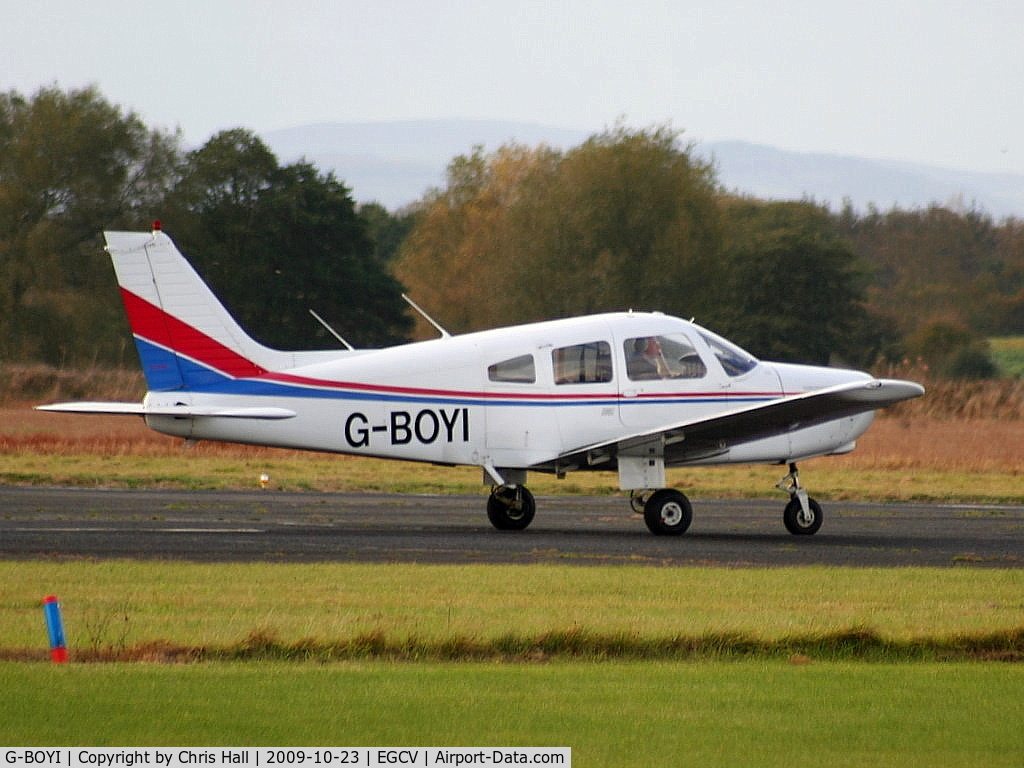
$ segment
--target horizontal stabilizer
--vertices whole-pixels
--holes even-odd
[[[42,411],[90,414],[155,416],[168,416],[182,418],[207,418],[212,417],[227,418],[273,420],[286,419],[295,417],[297,413],[288,409],[276,407],[200,407],[181,405],[149,407],[142,403],[82,401],[39,406],[35,409]]]
[[[53,412],[61,412],[85,414],[132,415],[142,416],[146,414],[145,406],[141,403],[109,402],[86,402],[70,402],[36,406],[34,410]]]

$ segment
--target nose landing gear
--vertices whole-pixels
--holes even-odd
[[[823,521],[823,511],[817,501],[809,497],[805,489],[800,485],[797,467],[795,463],[789,463],[789,473],[776,484],[777,488],[790,494],[791,499],[785,508],[783,517],[784,525],[792,535],[812,535],[818,531]]]

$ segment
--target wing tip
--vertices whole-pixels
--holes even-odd
[[[927,393],[924,386],[916,382],[907,380],[893,379],[878,379],[871,382],[871,386],[875,389],[888,395],[892,404],[920,397]]]

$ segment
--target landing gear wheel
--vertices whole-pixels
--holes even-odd
[[[651,495],[644,505],[644,516],[645,522],[650,531],[657,535],[681,535],[687,530],[692,520],[692,507],[686,496],[680,492],[673,489],[662,489]]]
[[[524,485],[503,485],[493,489],[487,503],[487,514],[492,525],[499,530],[522,530],[528,527],[534,518],[536,507],[534,496]]]
[[[805,514],[799,498],[794,496],[787,505],[784,512],[784,525],[790,533],[796,535],[812,535],[818,531],[823,521],[823,510],[816,500],[808,497],[807,502],[808,508]]]

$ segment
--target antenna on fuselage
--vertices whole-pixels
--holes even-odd
[[[353,352],[355,348],[350,344],[339,334],[320,316],[312,309],[310,307],[309,312],[316,320],[322,324],[325,329],[329,332],[349,350]]]
[[[402,298],[440,333],[443,338],[450,338],[452,335],[448,332],[407,295],[403,293]]]

